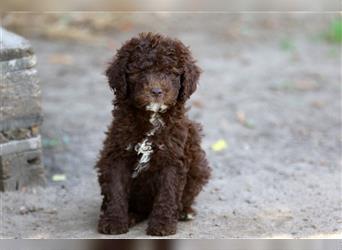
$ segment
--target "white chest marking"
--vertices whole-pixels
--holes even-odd
[[[151,156],[153,152],[152,143],[152,142],[148,139],[155,134],[157,130],[158,130],[165,125],[159,113],[162,113],[166,111],[167,107],[166,105],[157,103],[150,103],[146,108],[146,110],[152,111],[151,117],[150,117],[149,121],[153,126],[151,130],[150,130],[146,133],[146,137],[140,142],[135,145],[134,149],[137,153],[138,156],[140,156],[138,163],[133,172],[132,177],[132,178],[136,178],[139,174],[140,172],[149,167],[149,163]],[[131,147],[130,145],[125,149],[129,150]]]

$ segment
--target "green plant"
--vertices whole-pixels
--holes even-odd
[[[342,18],[339,18],[339,19],[332,21],[327,32],[326,33],[326,37],[328,40],[329,41],[335,43],[342,43]]]
[[[284,39],[280,42],[280,48],[285,51],[293,51],[295,50],[295,46],[293,42],[293,41],[288,38]]]

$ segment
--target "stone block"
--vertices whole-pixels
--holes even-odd
[[[34,68],[36,64],[36,58],[28,41],[12,33],[0,28],[0,33],[2,33],[0,56],[1,77],[0,80],[0,103],[1,107],[0,112],[0,131],[8,130],[18,128],[33,126],[41,124],[42,120],[41,99],[41,94],[37,70]]]
[[[18,190],[25,187],[45,184],[44,171],[42,160],[41,139],[39,133],[39,127],[42,122],[41,95],[37,70],[35,69],[36,63],[36,58],[29,42],[25,39],[4,29],[0,28],[0,66],[1,70],[0,85],[0,191],[13,190]]]
[[[41,141],[40,136],[24,140],[16,140],[5,143],[0,145],[1,148],[0,153],[0,191],[15,190],[19,190],[26,187],[30,187],[40,185],[44,185],[45,183],[44,168],[43,170],[42,164]]]

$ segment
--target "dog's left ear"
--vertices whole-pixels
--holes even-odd
[[[182,75],[181,76],[181,87],[179,95],[179,100],[183,102],[185,102],[195,91],[196,90],[200,74],[201,74],[201,70],[196,64],[194,59],[193,59],[189,56],[190,57],[186,62],[184,66],[184,70]]]
[[[123,55],[123,49],[121,49],[114,58],[105,72],[106,75],[108,79],[109,85],[114,91],[116,96],[118,99],[122,99],[126,98],[127,94],[126,72],[127,56]]]

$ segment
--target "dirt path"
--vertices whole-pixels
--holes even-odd
[[[190,45],[204,71],[199,89],[192,99],[193,106],[189,115],[204,125],[205,135],[203,144],[213,169],[213,178],[199,198],[196,206],[199,212],[194,222],[180,223],[178,233],[171,238],[321,237],[341,237],[341,142],[340,131],[341,123],[340,54],[339,47],[316,37],[314,32],[283,28],[284,33],[262,27],[253,27],[249,33],[236,38],[233,31],[229,33],[212,30],[210,34],[200,28],[191,32],[174,27],[170,24],[165,31]],[[10,192],[2,194],[2,237],[29,238],[108,238],[96,232],[100,201],[99,189],[93,167],[110,119],[111,102],[112,96],[102,74],[114,48],[137,31],[133,30],[121,36],[112,36],[111,42],[95,46],[77,43],[54,41],[35,38],[31,39],[39,60],[38,70],[41,76],[45,120],[43,127],[45,163],[49,180],[48,187],[22,192]],[[130,230],[129,234],[111,237],[116,238],[145,237],[146,223],[141,223]],[[211,145],[221,139],[225,140],[229,147],[219,152],[212,151]],[[57,173],[64,173],[67,179],[63,182],[53,182],[50,177]],[[222,23],[219,29],[226,25]]]

